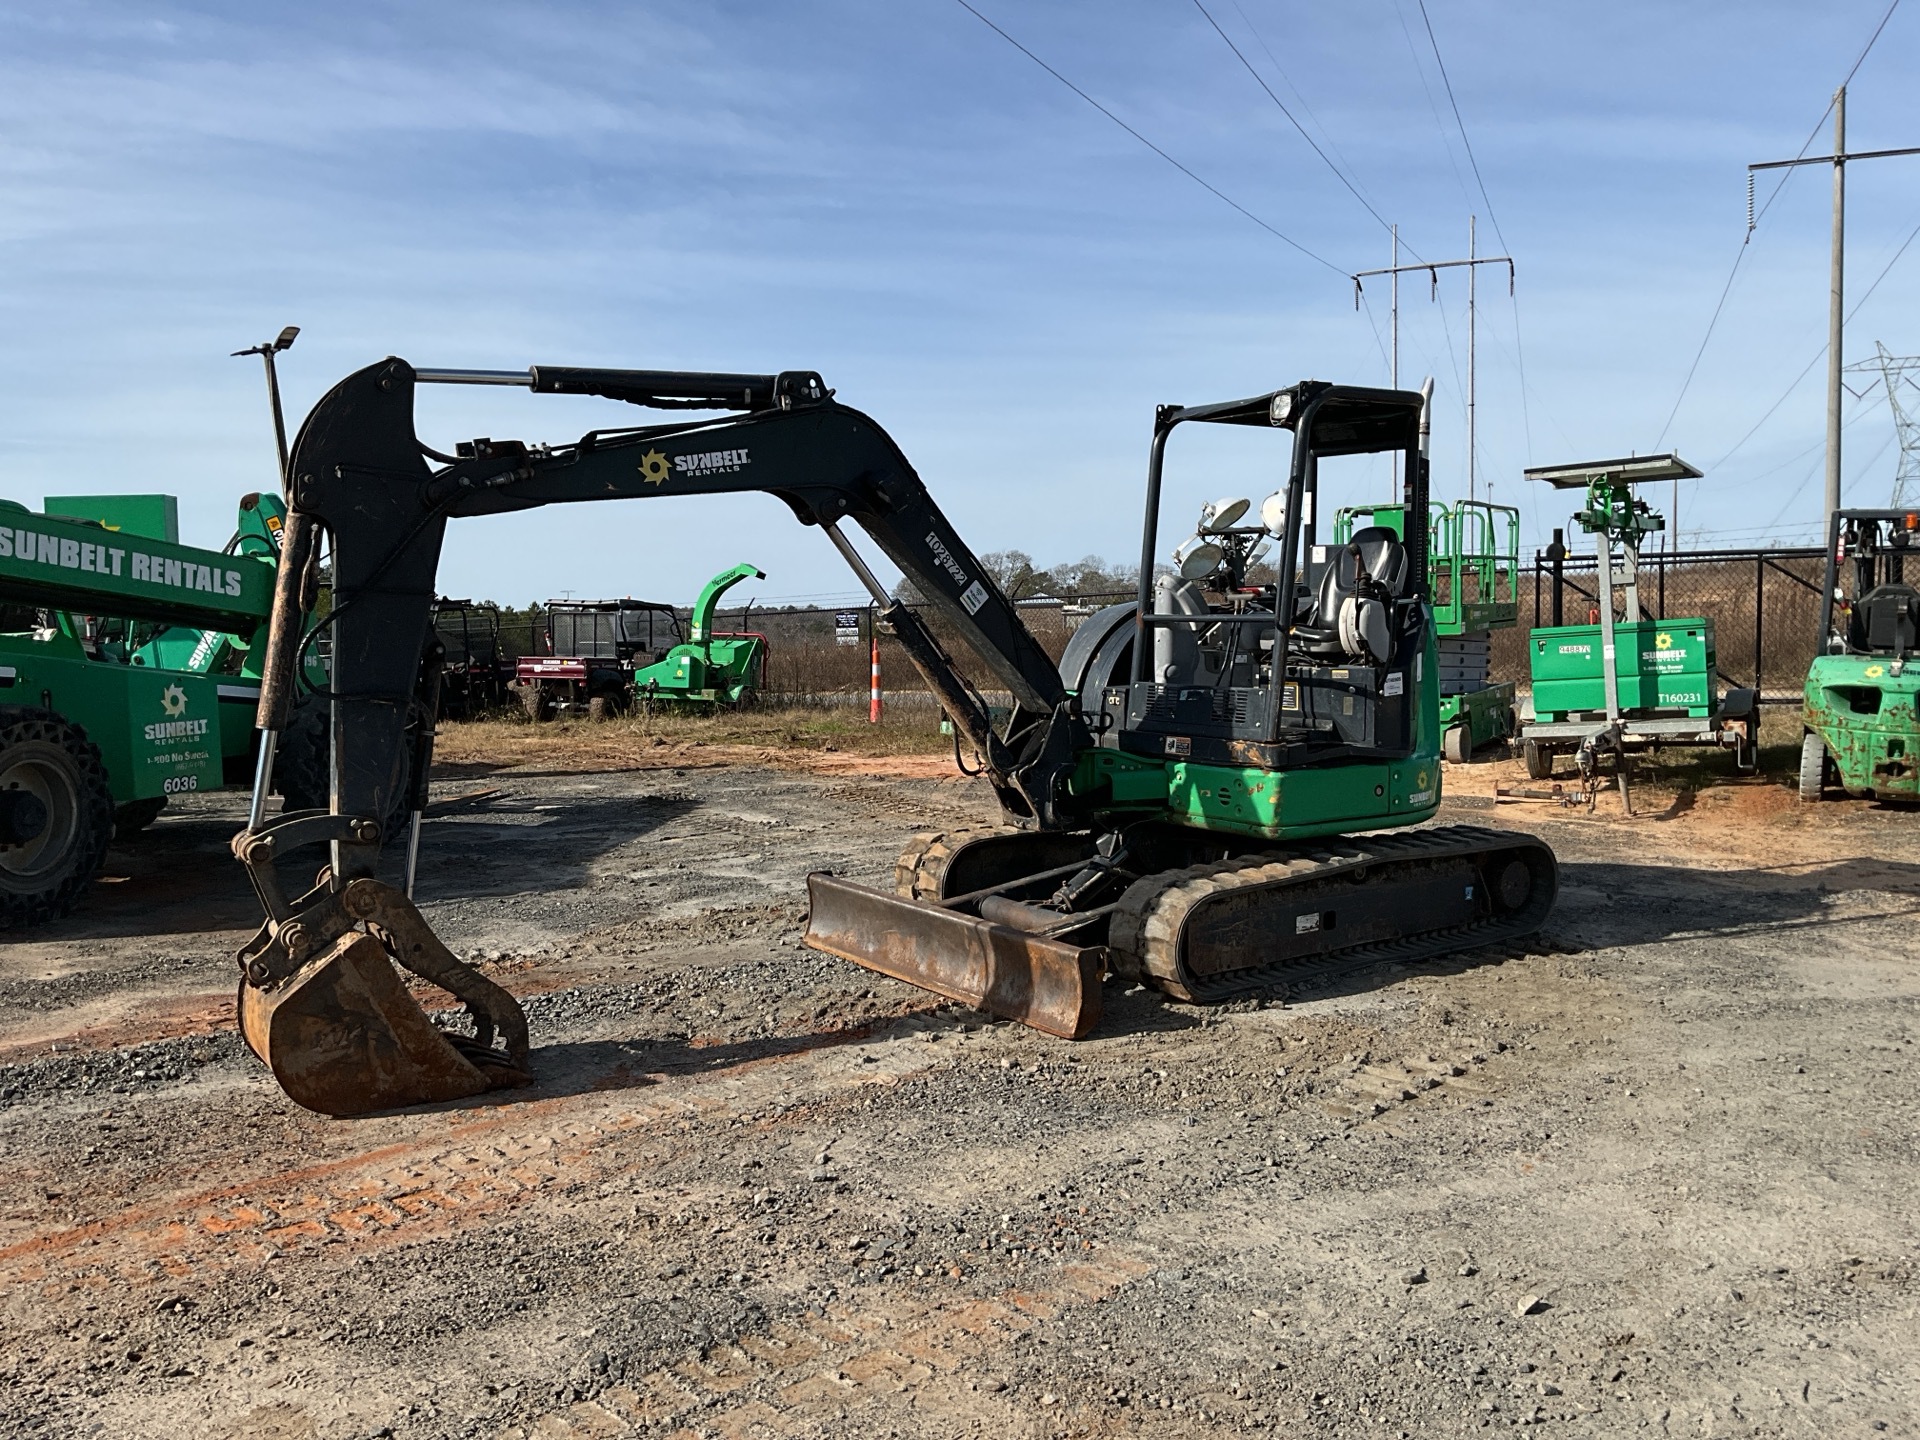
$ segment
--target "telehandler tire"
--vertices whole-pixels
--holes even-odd
[[[36,707],[0,706],[0,930],[42,924],[68,913],[101,867],[113,832],[114,808],[99,750],[80,727],[49,710]]]
[[[1818,734],[1809,733],[1803,739],[1798,780],[1798,796],[1802,802],[1817,802],[1823,799],[1826,786],[1827,755],[1825,744]]]

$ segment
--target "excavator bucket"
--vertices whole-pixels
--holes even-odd
[[[1099,1024],[1105,947],[1083,947],[969,916],[947,908],[847,883],[825,873],[809,875],[810,912],[805,944],[877,972],[1061,1038],[1082,1039]]]
[[[465,1098],[497,1087],[530,1083],[530,1076],[474,1045],[465,1046],[432,1023],[402,983],[378,938],[354,931],[341,937],[283,982],[264,989],[242,982],[238,999],[241,1030],[251,1050],[268,1065],[287,1094],[305,1108],[334,1117]]]

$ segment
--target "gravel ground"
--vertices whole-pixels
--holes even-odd
[[[910,832],[989,819],[986,795],[968,782],[888,777],[880,760],[865,774],[827,776],[741,765],[448,774],[424,840],[423,906],[443,937],[527,999],[539,1085],[482,1101],[342,1123],[291,1106],[231,1031],[232,952],[258,917],[225,844],[241,813],[232,797],[200,796],[112,855],[107,879],[81,913],[0,953],[0,1435],[303,1437],[1162,1435],[1454,1436],[1532,1426],[1567,1435],[1837,1436],[1920,1433],[1912,1106],[1918,815],[1844,803],[1807,815],[1766,784],[1723,787],[1637,819],[1455,799],[1447,819],[1535,828],[1561,855],[1564,897],[1537,947],[1365,975],[1313,995],[1207,1011],[1113,990],[1101,1034],[1074,1046],[977,1016],[799,947],[804,874],[822,866],[878,883]]]

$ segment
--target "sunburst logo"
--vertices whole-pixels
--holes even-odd
[[[168,685],[162,695],[161,701],[164,712],[169,718],[178,718],[184,714],[188,702],[186,693],[178,684]]]
[[[1665,650],[1672,648],[1672,637],[1670,633],[1662,632],[1656,634],[1655,641],[1656,649]]]
[[[657,450],[651,450],[642,457],[639,468],[640,475],[644,482],[658,486],[663,484],[670,474],[670,466],[667,457]]]

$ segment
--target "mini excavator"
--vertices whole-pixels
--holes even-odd
[[[446,522],[564,502],[755,490],[773,493],[838,548],[985,773],[1006,824],[913,839],[899,861],[893,894],[811,875],[808,945],[1065,1039],[1093,1031],[1108,974],[1204,1003],[1383,962],[1428,957],[1533,934],[1551,908],[1558,880],[1552,851],[1526,835],[1467,827],[1416,828],[1439,807],[1438,669],[1429,593],[1425,395],[1309,381],[1239,401],[1158,409],[1152,437],[1138,595],[1083,622],[1057,667],[944,516],[892,438],[809,372],[751,375],[540,367],[512,372],[419,369],[391,357],[339,382],[305,419],[290,464],[290,507],[258,716],[263,777],[288,714],[298,659],[324,627],[331,631],[332,792],[328,809],[253,818],[233,842],[268,916],[241,953],[240,1018],[246,1040],[297,1103],[335,1116],[459,1098],[529,1080],[527,1021],[511,995],[449,953],[402,890],[376,877],[386,814],[424,808],[432,728],[408,724],[438,672],[421,664]],[[424,383],[513,386],[700,413],[645,426],[596,430],[564,446],[477,438],[444,455],[416,438],[413,398]],[[1246,501],[1209,507],[1171,574],[1156,578],[1163,465],[1169,440],[1188,424],[1290,431],[1283,486],[1245,526]],[[1397,463],[1404,505],[1336,545],[1320,543],[1313,524],[1322,458],[1379,454]],[[302,622],[296,583],[323,531],[331,539],[334,607],[311,626]],[[912,609],[889,594],[839,527],[851,518],[909,579],[924,604]],[[395,964],[464,1001],[472,1028],[435,1025],[403,986]],[[316,884],[293,894],[289,856],[317,845],[330,852]],[[1270,585],[1248,578],[1258,543],[1276,545]],[[956,639],[985,666],[978,682],[951,659]],[[997,715],[980,685],[1012,697]]]

